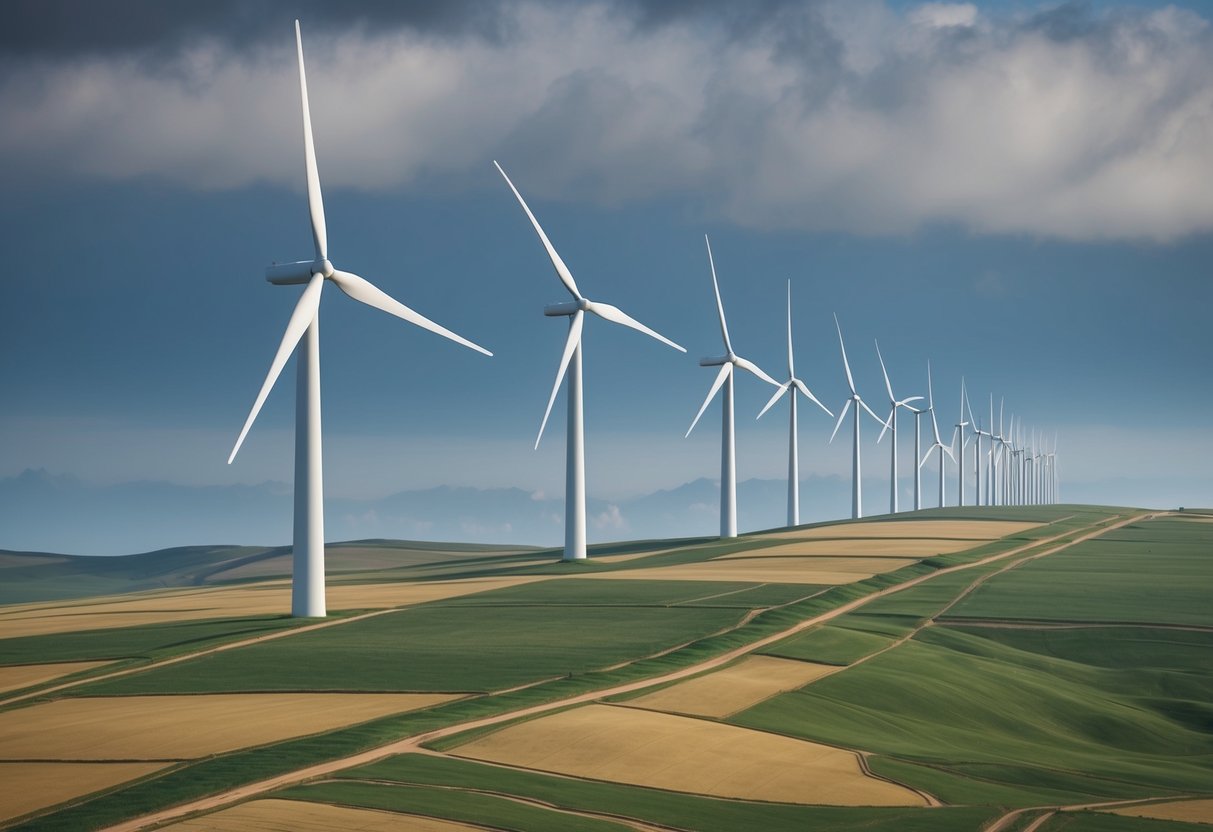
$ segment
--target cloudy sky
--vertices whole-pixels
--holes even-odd
[[[902,2],[643,2],[211,2],[11,2],[0,35],[0,179],[5,301],[0,306],[0,479],[38,468],[101,485],[138,481],[223,486],[291,480],[294,375],[287,369],[233,466],[225,463],[300,290],[264,283],[265,264],[310,257],[292,20],[301,20],[332,260],[497,354],[488,359],[355,303],[329,287],[322,306],[326,484],[331,495],[363,499],[434,485],[511,486],[558,495],[563,487],[563,419],[555,419],[539,451],[531,450],[564,337],[563,321],[542,317],[542,306],[566,297],[492,159],[509,171],[589,297],[613,303],[690,349],[688,356],[598,319],[588,322],[585,338],[588,490],[618,500],[719,472],[715,416],[682,438],[713,377],[694,360],[721,351],[702,236],[710,235],[736,350],[783,376],[784,295],[791,280],[799,373],[833,410],[846,391],[831,313],[840,317],[860,393],[876,406],[886,399],[872,340],[879,338],[898,396],[925,393],[928,358],[949,434],[963,374],[983,415],[991,393],[1027,424],[1060,437],[1069,496],[1137,504],[1213,504],[1209,310],[1213,308],[1213,28],[1206,3]],[[770,392],[748,377],[738,384],[740,477],[782,477],[787,462],[784,412],[753,420]],[[833,422],[802,410],[802,472],[847,473],[849,443],[826,444]],[[864,450],[874,474],[886,464],[870,430]]]

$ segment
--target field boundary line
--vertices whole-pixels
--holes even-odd
[[[854,611],[871,602],[945,574],[985,565],[1043,546],[1048,546],[1072,535],[1080,535],[1057,548],[1065,548],[1152,515],[1136,513],[1115,522],[1106,517],[1085,526],[1089,531],[1071,529],[1047,539],[1026,541],[1024,545],[971,562],[942,568],[899,584],[872,592],[799,622],[783,630],[692,665],[650,678],[628,682],[554,701],[542,703],[424,732],[341,758],[313,764],[293,771],[193,800],[106,827],[104,832],[134,832],[252,798],[277,789],[329,775],[336,771],[367,764],[403,753],[415,752],[425,743],[460,733],[565,708],[684,679],[721,666],[799,632]],[[1052,522],[1061,522],[1073,515]]]
[[[68,682],[11,697],[0,696],[0,707],[84,685],[154,669],[246,646],[315,630],[354,622],[385,614],[404,611],[409,607],[398,607],[372,611],[349,617],[328,620],[300,627],[292,628],[219,645],[199,651],[166,658],[146,664]]]

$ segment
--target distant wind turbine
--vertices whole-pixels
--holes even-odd
[[[898,408],[904,408],[916,414],[918,410],[910,406],[908,403],[921,400],[922,396],[915,396],[900,400],[896,399],[892,389],[890,380],[880,351],[878,341],[876,347],[890,403],[890,410],[888,419],[877,440],[878,445],[887,431],[892,431],[891,445],[890,502],[890,514],[899,512],[898,499],[898,434],[896,425]],[[915,451],[916,459],[918,451],[917,447]]]
[[[879,418],[863,400],[856,390],[846,353],[840,326],[836,313],[834,317],[840,341],[840,347],[850,394],[839,414],[838,420],[829,441],[832,443],[833,439],[851,407],[855,406],[853,422],[853,494],[852,517],[856,519],[862,517],[861,452],[860,447],[860,407],[864,409],[878,422],[887,428],[888,424]]]
[[[955,461],[955,457],[952,453],[951,449],[942,443],[938,428],[933,402],[933,389],[931,375],[930,363],[928,360],[928,406],[927,410],[931,415],[934,440],[926,455],[919,462],[920,466],[925,463],[932,450],[938,449],[939,477],[939,506],[943,507],[945,503],[945,470],[944,457],[945,453]]]
[[[788,366],[788,381],[781,385],[756,418],[760,418],[781,398],[791,390],[790,405],[789,438],[788,509],[788,526],[799,526],[799,491],[797,417],[797,390],[813,402],[832,418],[833,414],[816,398],[804,382],[795,376],[792,339],[790,285],[789,279],[787,302]]]
[[[590,312],[608,321],[634,329],[685,353],[684,348],[637,321],[613,305],[592,301],[581,294],[570,271],[559,255],[519,192],[500,165],[493,161],[526,214],[546,251],[560,281],[573,297],[572,301],[548,305],[544,310],[544,315],[556,317],[568,316],[569,330],[554,383],[535,444],[537,449],[560,387],[567,371],[568,382],[567,401],[568,415],[566,441],[565,544],[563,560],[583,560],[586,556],[586,526],[581,341],[585,313]]]
[[[971,421],[965,421],[965,409],[967,392],[963,376],[961,382],[960,415],[958,422],[954,426],[954,430],[952,442],[955,445],[959,437],[958,483],[958,505],[962,507],[965,505],[965,472],[964,468],[965,452],[968,442],[968,438],[965,434],[964,427],[971,425]]]
[[[723,386],[722,415],[720,503],[720,537],[725,538],[737,537],[736,502],[736,463],[734,416],[734,367],[744,369],[771,385],[778,387],[778,383],[754,363],[734,353],[729,335],[709,241],[705,234],[708,255],[725,355],[700,359],[699,366],[720,366],[719,371],[704,401],[686,433],[688,437],[717,393]]]
[[[293,617],[321,617],[326,616],[324,558],[323,500],[318,311],[324,281],[330,280],[350,297],[489,356],[490,352],[411,310],[359,276],[335,269],[327,257],[327,233],[314,147],[299,23],[296,19],[295,28],[302,111],[308,200],[315,251],[315,259],[271,266],[266,271],[266,280],[277,285],[307,284],[298,301],[260,391],[227,461],[231,464],[285,364],[302,339],[304,345],[297,362],[297,376],[292,603]]]

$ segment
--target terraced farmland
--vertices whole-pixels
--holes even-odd
[[[1097,830],[1197,829],[1213,797],[1213,523],[1122,509],[1054,506],[1038,509],[948,509],[745,536],[735,541],[648,542],[596,548],[587,564],[561,564],[553,553],[475,548],[456,552],[378,541],[344,549],[345,569],[330,589],[330,607],[345,611],[322,623],[289,619],[268,607],[286,585],[258,579],[280,569],[281,551],[207,552],[198,565],[173,561],[180,575],[204,571],[217,586],[0,607],[0,773],[22,789],[3,800],[0,825],[29,830],[134,829],[151,822],[182,830],[365,828],[568,830],[676,829],[705,830]]]

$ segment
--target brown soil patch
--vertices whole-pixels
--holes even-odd
[[[21,605],[0,610],[0,623],[6,638],[163,623],[167,622],[290,612],[290,582],[278,581],[249,586],[162,591],[54,604]],[[330,610],[349,609],[379,609],[420,603],[511,586],[540,578],[479,578],[445,582],[353,584],[330,585],[327,590],[327,604]]]
[[[616,571],[586,577],[618,579],[745,582],[758,583],[799,583],[819,585],[833,585],[850,583],[916,563],[917,558],[785,556],[763,557],[755,553],[743,558],[722,558],[702,562],[624,571]]]
[[[167,832],[332,832],[337,829],[358,832],[465,832],[484,829],[459,823],[400,813],[338,806],[296,800],[264,799],[249,802],[198,818],[162,827]]]
[[[427,707],[459,697],[451,694],[274,694],[242,694],[102,697],[58,700],[0,713],[0,758],[14,760],[140,760],[189,759],[321,732],[396,713]]]
[[[111,663],[107,661],[93,661],[91,662],[76,662],[32,665],[21,665],[0,667],[0,692],[16,690],[56,679],[63,676]]]
[[[705,720],[629,708],[592,704],[508,727],[459,747],[455,755],[568,775],[713,796],[803,804],[911,806],[927,805],[922,797],[909,789],[865,775],[855,753],[832,747]]]
[[[921,557],[961,551],[981,545],[982,541],[929,538],[887,538],[873,539],[849,538],[834,540],[806,540],[737,552],[722,556],[719,560],[760,557],[860,555],[870,557]]]
[[[479,559],[518,554],[526,550],[488,550],[481,552],[459,552],[416,549],[398,549],[378,547],[341,546],[326,549],[326,567],[329,578],[369,571],[403,569],[446,565],[453,566],[470,559]],[[293,567],[293,553],[285,553],[237,565],[208,575],[208,581],[276,577],[290,574]],[[525,562],[525,564],[551,562],[555,557],[550,555]],[[524,564],[520,561],[508,563],[512,567]]]
[[[877,521],[840,524],[762,535],[766,538],[795,539],[865,537],[913,538],[918,537],[949,538],[959,538],[975,540],[993,540],[1033,528],[1043,524],[1008,521],[986,520],[924,520]]]
[[[1213,799],[1188,800],[1123,807],[1106,810],[1112,813],[1129,816],[1213,824]]]
[[[173,763],[58,763],[0,762],[0,821],[11,819],[135,779],[167,767]]]
[[[710,674],[689,680],[628,701],[628,705],[675,713],[715,717],[724,717],[752,706],[774,695],[798,688],[842,668],[835,666],[764,656],[750,656],[735,664]]]

